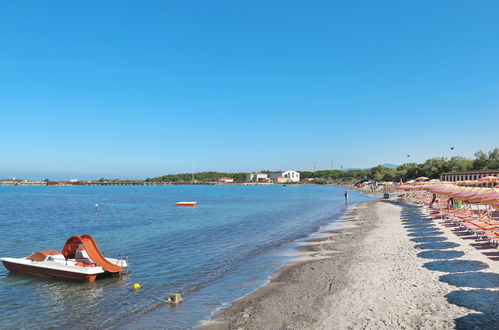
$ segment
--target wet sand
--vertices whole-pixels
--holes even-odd
[[[302,254],[297,260],[279,271],[268,285],[235,302],[202,327],[204,329],[311,329],[405,328],[414,329],[491,328],[499,322],[499,270],[497,263],[479,252],[465,240],[454,234],[451,229],[438,221],[428,219],[421,208],[399,204],[391,201],[370,201],[357,204],[349,210],[339,230],[329,231],[325,237],[309,241],[307,245],[300,248]]]

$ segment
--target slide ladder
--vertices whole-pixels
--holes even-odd
[[[100,266],[105,270],[112,273],[117,273],[122,271],[123,267],[115,264],[106,259],[100,250],[95,240],[90,234],[85,234],[80,236],[73,236],[68,239],[63,249],[63,255],[67,258],[74,258],[76,250],[79,244],[82,244],[88,255],[93,262]]]

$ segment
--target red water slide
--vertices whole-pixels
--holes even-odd
[[[66,242],[64,246],[62,254],[67,258],[75,258],[75,253],[78,248],[81,243],[91,260],[108,272],[116,273],[122,271],[123,267],[119,266],[108,261],[104,256],[99,249],[97,244],[92,236],[88,234],[86,234],[79,236],[71,236]]]

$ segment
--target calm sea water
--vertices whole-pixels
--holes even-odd
[[[28,328],[141,327],[190,328],[208,319],[220,308],[265,284],[272,273],[287,262],[294,255],[293,242],[324,225],[338,220],[346,209],[342,188],[321,186],[292,186],[172,186],[50,187],[0,187],[0,256],[23,257],[33,252],[48,249],[62,250],[65,241],[70,235],[92,234],[106,256],[127,255],[131,266],[129,274],[117,279],[112,278],[89,283],[82,283],[29,277],[10,273],[4,268],[0,267],[0,327]],[[163,301],[171,293],[183,293],[185,303],[172,308]],[[195,208],[180,208],[175,206],[175,201],[196,200],[200,205]],[[352,191],[349,204],[369,198]],[[137,281],[143,288],[136,293],[131,287]],[[100,205],[97,213],[94,204]]]

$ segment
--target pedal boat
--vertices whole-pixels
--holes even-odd
[[[183,202],[178,202],[177,201],[176,206],[183,207],[193,207],[197,206],[198,203],[195,201],[191,201],[185,202],[185,201]]]
[[[94,281],[98,278],[106,277],[115,274],[122,274],[128,265],[126,259],[107,258],[103,256],[92,236],[86,234],[79,236],[72,236],[67,240],[62,253],[55,250],[47,250],[33,253],[26,257],[22,258],[0,258],[7,269],[14,273],[43,277],[74,280],[81,281]]]

